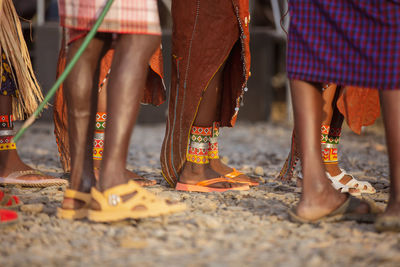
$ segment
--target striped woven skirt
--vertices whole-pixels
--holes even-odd
[[[290,21],[287,64],[288,78],[313,82],[332,82],[337,84],[382,89],[400,89],[400,0],[390,0],[369,1],[361,0],[296,0],[289,2]]]

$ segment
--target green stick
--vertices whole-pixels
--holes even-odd
[[[66,67],[64,71],[57,80],[38,107],[34,112],[25,122],[16,134],[13,139],[16,143],[24,133],[33,123],[42,111],[46,105],[54,95],[60,86],[64,81],[88,45],[95,35],[99,27],[103,21],[112,4],[114,0],[108,0],[102,12],[93,27],[87,35],[79,49],[72,59]]]

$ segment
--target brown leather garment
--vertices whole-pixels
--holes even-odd
[[[70,172],[70,156],[69,149],[68,128],[67,109],[67,105],[63,95],[63,86],[61,85],[55,96],[53,118],[55,126],[54,132],[56,137],[57,144],[60,155],[60,161],[65,172]],[[153,55],[149,63],[149,69],[146,84],[145,93],[142,102],[146,104],[161,105],[165,100],[165,87],[162,80],[163,74],[163,63],[161,49],[158,49]],[[99,87],[105,78],[111,66],[113,54],[113,50],[109,50],[103,58],[101,62],[99,81]],[[57,77],[62,73],[65,67],[66,58],[65,47],[62,47],[59,54],[57,73]]]
[[[182,167],[185,162],[190,129],[194,121],[203,93],[209,82],[225,61],[223,76],[223,88],[221,108],[221,126],[232,127],[235,123],[239,108],[241,98],[246,87],[250,69],[249,32],[249,23],[250,19],[248,7],[248,0],[196,0],[192,1],[180,0],[172,0],[173,27],[172,46],[172,73],[167,124],[161,154],[161,164],[163,176],[171,186],[175,186]]]

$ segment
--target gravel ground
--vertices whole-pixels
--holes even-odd
[[[385,266],[400,266],[400,234],[375,232],[373,225],[352,222],[324,223],[317,225],[299,225],[288,221],[287,209],[296,203],[300,195],[293,184],[283,184],[274,180],[288,152],[291,129],[287,125],[268,123],[258,124],[240,124],[233,130],[221,130],[221,153],[230,164],[253,176],[262,176],[262,185],[247,192],[203,193],[181,193],[168,188],[160,173],[159,154],[165,125],[138,126],[133,136],[128,161],[128,167],[149,178],[157,180],[158,185],[149,189],[156,194],[185,202],[189,208],[186,212],[168,217],[131,221],[125,221],[113,224],[97,224],[86,221],[68,221],[55,218],[56,207],[60,205],[64,188],[52,187],[43,189],[5,188],[9,192],[18,194],[26,205],[22,207],[20,224],[0,230],[0,266],[48,266],[52,265],[69,266],[155,266],[159,265],[174,266],[366,266],[374,265]],[[344,130],[342,141],[341,160],[343,167],[362,179],[369,180],[379,191],[370,197],[383,207],[388,200],[388,168],[382,128],[377,127],[367,128],[361,137]],[[37,168],[58,176],[62,175],[53,134],[53,125],[40,123],[34,125],[19,143],[19,150],[24,161]]]

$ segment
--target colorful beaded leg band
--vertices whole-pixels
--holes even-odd
[[[204,127],[192,126],[190,136],[190,142],[187,153],[186,157],[187,161],[192,162],[198,164],[205,164],[209,163],[208,156],[209,141],[212,131],[212,127]]]
[[[334,144],[339,144],[341,133],[341,128],[335,128],[331,127],[329,133],[327,143]]]
[[[338,151],[337,146],[336,144],[332,144],[324,143],[325,144],[321,144],[322,154],[322,158],[324,163],[337,163],[338,161]]]
[[[104,132],[95,132],[93,143],[93,159],[96,160],[102,160],[102,158],[104,147]]]
[[[106,126],[106,124],[107,114],[103,112],[100,112],[96,113],[96,122],[95,126],[96,130],[105,130]]]
[[[328,141],[328,137],[330,129],[330,126],[328,125],[322,125],[321,128],[321,143],[326,143]]]
[[[15,134],[14,130],[0,130],[0,137],[5,136],[14,136]]]
[[[13,119],[12,115],[0,115],[0,128],[13,128]]]
[[[16,144],[12,140],[14,133],[14,131],[10,130],[0,130],[0,151],[7,150],[15,150],[16,148]]]
[[[208,158],[211,159],[219,159],[218,144],[219,131],[220,123],[218,122],[214,122],[213,124],[211,138],[209,139]]]
[[[93,159],[96,160],[102,160],[103,152],[104,149],[102,148],[93,148]]]

